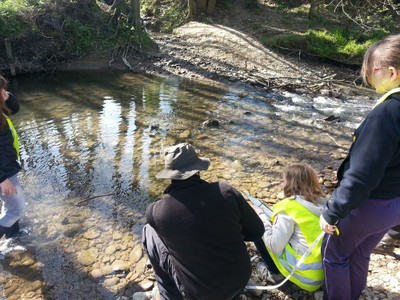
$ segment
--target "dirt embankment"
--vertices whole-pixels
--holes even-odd
[[[238,86],[246,86],[267,91],[272,91],[277,89],[292,90],[300,93],[329,95],[339,97],[351,93],[368,93],[372,91],[359,86],[360,78],[357,70],[320,63],[288,55],[284,55],[266,48],[255,39],[240,31],[221,25],[209,25],[197,22],[191,22],[174,31],[174,34],[153,34],[152,37],[158,47],[158,51],[147,54],[132,53],[128,56],[115,56],[111,59],[105,54],[98,54],[86,57],[72,63],[60,65],[58,69],[65,70],[111,68],[169,76],[178,76],[186,78]]]
[[[217,82],[230,85],[244,85],[268,91],[276,89],[292,90],[302,93],[341,96],[350,93],[371,93],[370,89],[360,88],[361,80],[357,66],[340,66],[307,57],[300,51],[287,52],[283,54],[266,48],[261,43],[262,38],[291,33],[303,33],[308,30],[307,19],[301,19],[301,16],[278,10],[264,3],[269,1],[260,1],[258,13],[244,8],[243,1],[235,0],[228,8],[212,18],[213,25],[192,21],[177,29],[171,34],[163,34],[151,33],[152,38],[158,46],[158,50],[152,53],[144,54],[139,51],[123,49],[119,52],[99,54],[87,57],[77,62],[60,66],[61,69],[85,69],[108,68],[129,69],[134,72],[144,72],[153,74],[174,75],[197,80],[204,79],[214,83]]]

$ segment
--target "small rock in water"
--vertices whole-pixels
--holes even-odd
[[[314,299],[317,300],[323,300],[323,291],[318,291],[314,293]]]
[[[158,124],[153,124],[151,125],[150,126],[150,130],[159,130],[160,129],[160,125]]]
[[[183,132],[179,134],[179,138],[182,139],[186,139],[190,137],[192,133],[191,132],[190,130],[184,130]]]
[[[339,123],[340,119],[340,116],[337,117],[333,115],[331,115],[327,117],[323,120],[330,122],[334,121],[338,121]]]
[[[219,127],[220,125],[219,121],[215,119],[210,119],[208,120],[207,120],[202,123],[203,125],[203,127]]]
[[[132,299],[133,300],[150,300],[151,298],[150,294],[145,292],[137,292],[133,294]]]

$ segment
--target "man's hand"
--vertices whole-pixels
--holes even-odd
[[[3,196],[15,194],[17,193],[17,191],[15,187],[8,178],[2,182],[0,184],[1,191]]]
[[[9,95],[5,89],[1,89],[1,95],[4,101],[7,101],[9,97]]]
[[[322,214],[321,213],[320,220],[320,226],[323,231],[329,234],[333,234],[336,230],[337,232],[337,227],[335,225],[331,225],[327,223]]]

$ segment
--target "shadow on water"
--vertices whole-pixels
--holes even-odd
[[[167,181],[155,181],[155,174],[164,166],[160,154],[164,147],[187,140],[200,150],[200,155],[209,157],[212,162],[209,172],[204,172],[203,177],[208,180],[226,180],[241,190],[245,190],[268,202],[274,202],[280,190],[280,174],[283,166],[295,162],[304,161],[313,165],[324,180],[331,180],[340,158],[350,142],[349,133],[353,130],[338,123],[322,122],[323,115],[296,116],[296,109],[286,112],[291,100],[287,96],[286,103],[273,100],[271,96],[208,86],[197,82],[122,73],[98,73],[63,73],[22,77],[12,82],[11,89],[20,100],[22,109],[13,119],[21,139],[21,158],[24,168],[20,176],[29,208],[26,216],[21,223],[28,231],[16,241],[28,249],[22,252],[9,252],[1,263],[2,294],[7,299],[33,298],[38,299],[114,299],[119,296],[131,296],[135,291],[152,289],[152,283],[140,242],[141,229],[145,221],[143,214],[148,203],[161,196]],[[202,122],[213,118],[219,121],[219,127],[205,127]],[[297,104],[298,113],[308,105]]]

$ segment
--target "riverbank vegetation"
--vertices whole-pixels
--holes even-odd
[[[398,24],[400,11],[400,5],[392,1],[345,1],[341,0],[325,1],[290,1],[281,0],[276,1],[278,9],[284,12],[290,13],[305,20],[307,27],[305,31],[284,33],[268,38],[263,39],[263,43],[267,46],[274,47],[288,51],[296,51],[349,64],[361,64],[363,55],[368,47],[373,43],[381,39],[391,33],[397,33],[399,28]],[[305,2],[315,3],[314,9],[310,3]]]
[[[117,55],[124,57],[136,52],[143,52],[154,46],[146,31],[143,31],[139,13],[139,0],[132,0],[128,2],[121,0],[112,1],[108,0],[101,1],[89,0],[76,1],[70,0],[1,0],[0,5],[0,71],[7,70],[9,64],[13,63],[19,73],[27,73],[48,70],[67,60],[75,59],[92,53],[106,51],[109,55],[111,60]]]
[[[400,1],[360,0],[257,0],[232,1],[223,0],[219,3],[227,11],[241,2],[246,15],[250,16],[247,23],[243,23],[239,26],[248,28],[252,36],[256,37],[267,47],[276,49],[285,53],[295,53],[304,57],[322,58],[330,61],[354,65],[359,65],[366,50],[371,44],[390,34],[399,32]],[[216,22],[222,18],[217,8],[217,15]]]
[[[156,47],[147,33],[153,31],[168,32],[190,20],[194,20],[211,24],[234,27],[255,37],[267,47],[288,53],[349,64],[359,64],[366,49],[374,42],[389,34],[399,32],[400,1],[390,0],[382,1],[376,0],[238,0],[82,0],[1,0],[0,5],[0,72],[7,72],[11,63],[21,74],[51,69],[61,62],[71,60],[95,53],[103,53],[111,61],[119,57],[129,66],[129,57],[138,56]],[[246,19],[238,18],[237,14],[246,15]]]

